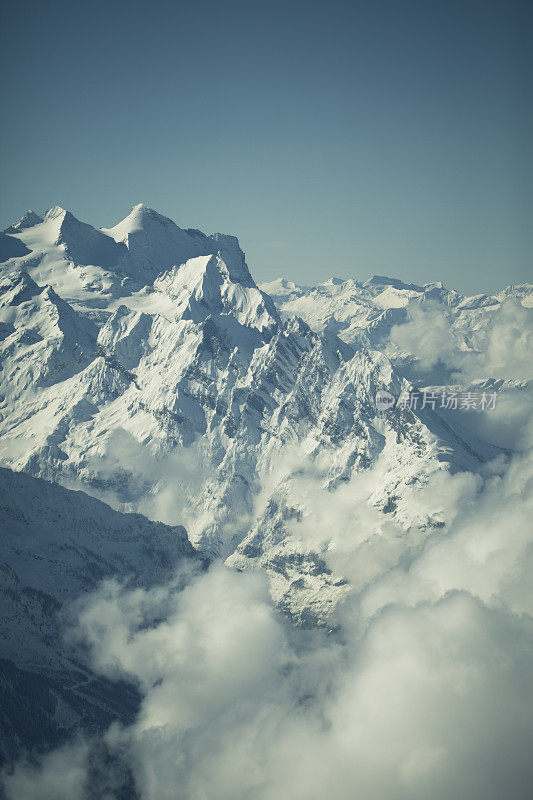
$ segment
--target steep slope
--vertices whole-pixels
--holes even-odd
[[[0,275],[0,357],[2,380],[9,389],[9,400],[16,403],[23,394],[27,400],[41,388],[65,379],[78,372],[90,363],[96,355],[97,328],[91,321],[79,315],[49,287],[38,286],[26,272],[14,270]]]
[[[29,250],[20,240],[13,236],[4,233],[0,233],[0,262],[6,261],[12,258],[17,258],[29,254]]]
[[[115,718],[129,719],[137,706],[134,689],[97,678],[79,663],[76,653],[62,639],[62,614],[69,604],[83,593],[94,590],[103,578],[130,579],[133,585],[152,586],[169,579],[177,568],[190,562],[192,570],[199,562],[184,529],[151,522],[139,515],[121,514],[95,499],[23,474],[0,468],[0,540],[1,556],[0,579],[2,644],[0,658],[2,705],[0,732],[0,757],[11,759],[24,747],[29,748],[60,741],[80,726],[89,730],[106,726]]]
[[[246,285],[253,285],[252,280],[245,263],[245,259],[236,237],[219,234],[207,236],[199,230],[179,228],[173,221],[143,204],[137,204],[128,216],[114,227],[102,231],[127,248],[129,256],[129,274],[144,284],[151,284],[159,274],[173,266],[182,264],[192,258],[220,253],[232,273],[232,278]]]
[[[302,477],[334,502],[340,488],[379,474],[374,487],[357,500],[377,512],[370,529],[380,542],[390,522],[417,547],[438,525],[440,508],[421,511],[415,503],[404,506],[397,500],[443,471],[476,470],[500,451],[431,408],[377,410],[374,396],[382,388],[397,398],[419,375],[390,333],[397,326],[408,331],[410,308],[451,308],[458,325],[469,312],[459,295],[434,284],[422,288],[379,277],[362,284],[335,280],[311,290],[284,281],[270,287],[281,313],[253,280],[235,238],[184,230],[141,204],[118,226],[101,233],[127,252],[120,268],[131,272],[120,279],[110,270],[114,288],[97,290],[82,281],[61,311],[71,319],[69,352],[82,347],[82,320],[93,326],[81,359],[69,358],[69,369],[16,391],[10,359],[38,375],[42,359],[38,343],[23,345],[37,310],[30,305],[6,322],[10,350],[4,363],[0,458],[12,468],[86,489],[122,509],[137,510],[167,522],[183,519],[196,546],[241,568],[267,571],[275,600],[300,622],[326,621],[345,592],[345,575],[332,575],[321,558],[338,531],[304,542],[297,524],[311,502],[302,492]],[[29,230],[50,229],[62,215],[55,212]],[[486,299],[473,304],[481,321],[492,307]],[[55,233],[40,263],[56,257]],[[28,264],[25,258],[5,265],[15,272]],[[56,273],[52,267],[45,275],[54,283]],[[20,290],[42,296],[34,286]],[[68,267],[78,274],[83,268],[73,263]],[[290,315],[295,310],[310,323]],[[43,313],[53,316],[53,303]]]
[[[4,234],[15,234],[20,232],[25,229],[32,227],[43,222],[43,218],[30,209],[23,215],[19,221],[13,224],[4,230]]]
[[[181,229],[169,219],[159,214],[143,204],[137,204],[128,216],[114,227],[101,230],[115,241],[122,243],[127,248],[130,258],[130,262],[136,274],[142,275],[144,283],[152,283],[159,273],[171,266],[182,263],[195,256],[204,254],[206,236],[198,231]]]
[[[106,269],[118,268],[124,256],[124,249],[111,238],[95,229],[91,226],[76,219],[74,215],[57,206],[47,211],[46,220],[52,223],[50,227],[56,231],[55,244],[63,247],[66,257],[74,263],[81,266],[98,265]]]
[[[125,271],[124,262],[127,258],[127,249],[93,227],[76,219],[71,213],[58,206],[54,206],[41,218],[29,211],[20,221],[7,229],[11,234],[9,238],[25,249],[24,257],[9,255],[3,259],[6,269],[23,269],[39,284],[48,284],[64,298],[81,300],[85,303],[97,307],[104,305],[121,292],[121,282]]]
[[[169,219],[143,204],[137,204],[126,218],[113,227],[100,230],[78,220],[71,212],[54,205],[42,218],[30,211],[2,233],[0,261],[6,262],[6,266],[25,269],[36,282],[49,284],[65,299],[79,303],[83,309],[111,308],[115,300],[152,284],[159,274],[196,256],[220,255],[227,266],[233,281],[248,287],[255,286],[246,265],[245,258],[236,237],[217,233],[209,235],[193,229],[182,229]]]

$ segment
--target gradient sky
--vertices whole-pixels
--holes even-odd
[[[532,278],[532,78],[531,3],[512,0],[367,0],[363,2],[136,2],[46,3],[29,1],[4,8],[2,19],[2,181],[0,223],[3,228],[30,207],[40,211],[58,203],[93,225],[114,225],[138,202],[145,202],[183,226],[238,234],[256,281],[283,275],[298,282],[315,283],[333,275],[361,278],[380,273],[416,282],[440,280],[465,292],[488,291]]]

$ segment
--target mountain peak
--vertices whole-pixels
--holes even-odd
[[[151,207],[144,203],[138,203],[133,206],[131,211],[128,217],[140,217],[164,220],[169,219],[155,210]]]
[[[263,282],[260,286],[261,290],[270,296],[275,298],[280,297],[287,297],[294,294],[298,294],[308,287],[303,287],[287,279],[281,277],[271,281]]]
[[[46,212],[45,216],[45,220],[54,220],[58,219],[63,218],[68,214],[67,210],[62,207],[58,205],[54,205]]]
[[[346,279],[338,277],[332,276],[327,281],[326,280],[324,285],[338,286],[344,284],[346,281]]]
[[[413,284],[407,284],[396,278],[387,277],[387,276],[374,275],[363,284],[364,288],[373,286],[382,287],[390,286],[399,290],[407,290],[420,292],[423,290],[420,286]]]
[[[173,268],[159,277],[154,283],[154,289],[167,295],[174,301],[176,314],[184,319],[190,319],[198,323],[211,315],[232,316],[243,326],[256,328],[260,331],[271,329],[279,324],[279,315],[270,297],[261,291],[248,273],[249,281],[243,281],[241,273],[227,265],[220,252],[194,257],[183,264]]]
[[[171,219],[166,217],[143,203],[138,203],[132,207],[132,209],[128,215],[116,225],[110,228],[103,228],[102,231],[118,241],[126,242],[127,237],[139,232],[145,231],[154,227],[154,224],[164,228],[171,227],[181,230]]]
[[[56,204],[46,213],[44,222],[48,224],[50,237],[54,244],[63,246],[66,255],[70,261],[77,265],[97,265],[106,269],[114,268],[118,266],[122,259],[124,248],[116,243],[111,237],[106,235],[92,226],[79,220],[69,211]]]
[[[19,219],[19,221],[13,224],[4,230],[4,234],[15,234],[34,226],[43,222],[43,218],[30,209]]]
[[[217,233],[208,236],[199,230],[180,228],[174,221],[142,203],[134,205],[129,215],[112,228],[102,228],[102,232],[127,248],[130,262],[136,276],[146,283],[152,283],[158,275],[197,257],[220,254],[235,278],[244,285],[255,286],[246,266],[244,254],[235,236]]]

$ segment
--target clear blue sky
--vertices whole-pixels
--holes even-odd
[[[136,202],[145,202],[183,226],[238,234],[256,280],[268,280],[281,274],[300,282],[315,283],[332,275],[365,278],[377,272],[417,282],[438,279],[467,292],[492,290],[509,283],[531,279],[532,155],[531,3],[514,0],[366,0],[362,2],[135,2],[46,3],[29,0],[5,7],[2,18],[2,175],[0,222],[2,228],[30,207],[40,211],[58,203],[95,226],[116,224]]]

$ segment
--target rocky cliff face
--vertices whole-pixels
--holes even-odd
[[[56,207],[41,218],[32,215],[9,229],[30,253],[4,262],[2,276],[2,392],[0,457],[6,466],[70,486],[82,487],[123,510],[140,510],[154,519],[184,523],[194,544],[203,552],[242,569],[265,569],[270,576],[273,598],[297,620],[325,623],[346,588],[345,576],[330,573],[322,558],[332,541],[327,530],[313,542],[301,541],[297,521],[307,510],[299,488],[304,474],[332,497],[338,487],[379,467],[380,481],[365,500],[381,512],[376,521],[376,536],[392,519],[407,535],[417,526],[416,544],[438,524],[439,508],[422,513],[414,506],[402,508],[399,498],[440,470],[476,469],[496,453],[496,444],[463,430],[461,419],[432,408],[377,411],[374,395],[383,388],[396,398],[411,386],[449,386],[454,368],[446,362],[447,342],[421,356],[415,348],[444,323],[458,350],[474,363],[479,373],[467,375],[467,385],[496,377],[478,349],[491,334],[507,301],[517,303],[525,314],[532,295],[528,287],[509,288],[496,297],[465,298],[437,283],[421,287],[378,276],[363,284],[335,279],[312,290],[282,281],[256,287],[236,238],[183,229],[141,204],[116,227],[97,231]]]

